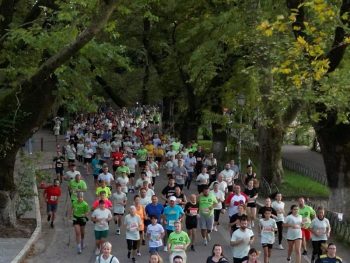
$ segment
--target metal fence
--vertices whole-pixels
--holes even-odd
[[[327,185],[327,178],[326,174],[321,172],[317,170],[306,166],[300,163],[290,160],[288,160],[284,158],[282,158],[282,163],[283,167],[288,169],[299,173],[305,176],[309,177],[318,182],[324,185]]]

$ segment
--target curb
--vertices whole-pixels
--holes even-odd
[[[34,243],[38,240],[42,230],[41,217],[39,200],[38,195],[38,191],[35,178],[34,177],[34,181],[33,188],[35,196],[34,197],[35,208],[36,220],[36,227],[30,238],[26,243],[24,247],[19,253],[11,262],[12,263],[19,263],[23,261],[32,247]]]

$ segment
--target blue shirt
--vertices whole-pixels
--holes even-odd
[[[149,218],[151,215],[155,215],[157,218],[158,223],[160,223],[161,214],[162,214],[164,210],[164,206],[163,205],[158,203],[155,205],[154,205],[151,203],[145,207],[145,211]]]
[[[100,173],[100,169],[102,168],[100,164],[99,165],[100,160],[98,159],[96,159],[94,158],[91,163],[93,170],[93,174],[95,175],[99,175]]]
[[[182,216],[184,213],[183,208],[178,205],[173,206],[175,207],[167,206],[165,207],[163,213],[163,214],[165,217],[167,222],[166,227],[167,230],[175,230],[174,225],[175,221],[179,220],[180,216]]]

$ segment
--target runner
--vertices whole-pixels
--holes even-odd
[[[73,163],[69,165],[69,170],[65,172],[64,180],[65,180],[69,181],[75,179],[76,175],[79,174],[80,176],[80,172],[76,170],[76,165]]]
[[[128,192],[128,187],[129,179],[126,172],[123,171],[121,175],[122,176],[117,177],[115,182],[120,184],[122,189],[122,193],[123,191],[126,195]]]
[[[174,224],[174,231],[169,235],[167,247],[170,254],[169,258],[169,262],[173,262],[174,257],[177,256],[181,256],[183,260],[182,262],[186,263],[187,259],[186,250],[189,245],[191,241],[186,232],[182,231],[181,226],[181,222],[179,221],[175,221]]]
[[[101,180],[99,186],[100,184],[100,186],[96,188],[96,196],[99,196],[100,194],[100,192],[104,191],[106,193],[106,197],[109,198],[111,197],[111,192],[110,188],[106,186],[106,182],[103,180]]]
[[[151,253],[156,252],[160,252],[162,245],[163,247],[163,243],[162,241],[165,235],[165,233],[164,229],[162,225],[158,223],[158,219],[156,215],[151,215],[150,218],[151,222],[152,223],[147,226],[147,232],[146,230],[148,241],[149,239],[149,252]]]
[[[93,158],[91,163],[93,174],[95,187],[98,187],[98,176],[103,172],[102,167],[104,163],[103,159],[102,161],[99,154],[96,154],[94,158]]]
[[[173,231],[174,231],[175,227],[174,225],[175,221],[179,220],[183,217],[184,213],[183,209],[178,205],[176,205],[176,197],[170,195],[169,200],[169,205],[168,205],[164,208],[163,215],[163,222],[165,226],[166,232],[165,243],[166,245],[166,240]],[[164,249],[164,251],[167,251],[167,247],[165,244]]]
[[[318,207],[317,212],[317,217],[312,220],[310,227],[312,242],[313,251],[312,254],[311,262],[313,262],[317,259],[322,255],[322,248],[321,250],[322,245],[326,243],[330,235],[331,229],[329,221],[325,216],[325,212],[323,207]]]
[[[80,254],[82,253],[82,249],[84,249],[85,226],[88,220],[88,216],[90,209],[89,210],[89,205],[83,200],[84,196],[83,192],[78,192],[77,196],[77,200],[74,200],[72,204],[72,208],[73,222],[75,233],[77,248],[77,253]]]
[[[187,177],[188,176],[187,171],[183,164],[183,160],[181,159],[178,160],[178,165],[174,167],[172,172],[174,179],[175,177],[175,182],[177,186],[179,186],[182,191],[185,181]]]
[[[60,181],[56,178],[53,183],[54,184],[50,186],[45,189],[43,194],[47,204],[47,221],[50,222],[50,225],[52,229],[54,226],[54,222],[56,215],[57,207],[59,198],[61,195]]]
[[[89,174],[90,172],[90,164],[91,164],[94,153],[94,152],[91,146],[91,143],[87,143],[85,148],[84,149],[84,164],[86,169],[86,173]]]
[[[139,192],[140,192],[140,204],[145,207],[149,204],[151,203],[151,197],[149,196],[147,196],[147,190],[143,187],[142,187]],[[151,190],[150,188],[149,190]],[[152,197],[152,194],[151,195]]]
[[[223,249],[221,245],[219,244],[214,244],[212,251],[212,255],[207,258],[206,263],[229,263],[229,262],[225,257],[223,254]]]
[[[281,193],[277,193],[275,197],[275,201],[272,202],[272,207],[276,212],[277,213],[276,222],[278,229],[278,241],[279,245],[278,248],[282,250],[285,248],[282,245],[283,226],[285,211],[285,204],[286,203],[282,202],[282,195]]]
[[[72,202],[77,200],[77,194],[81,192],[86,192],[87,190],[87,186],[84,180],[81,180],[81,174],[79,173],[75,175],[75,179],[69,181],[68,187],[71,199]]]
[[[253,172],[253,168],[251,164],[248,164],[247,166],[247,170],[246,174],[243,175],[243,181],[245,186],[247,186],[249,181],[252,180],[257,179],[257,176],[255,172]]]
[[[238,213],[234,214],[233,216],[229,218],[230,232],[230,236],[232,236],[232,234],[235,230],[239,229],[240,225],[240,219],[243,215],[247,216],[246,209],[244,204],[240,204],[238,207]]]
[[[175,189],[175,193],[176,194],[172,195],[176,197],[176,204],[181,206],[183,208],[187,202],[187,199],[185,195],[179,186],[176,186]]]
[[[199,214],[200,216],[199,221],[201,230],[201,234],[204,242],[205,247],[211,239],[211,238],[210,234],[213,228],[214,216],[214,206],[218,203],[215,195],[211,193],[210,193],[208,185],[203,188],[203,192],[199,195],[198,199],[199,207]]]
[[[146,161],[148,157],[148,151],[145,149],[143,144],[141,144],[139,149],[136,151],[136,155],[138,162],[139,168],[142,169],[143,169],[146,164]]]
[[[132,152],[128,152],[128,155],[126,159],[125,158],[125,163],[128,168],[129,168],[130,172],[128,176],[129,176],[129,183],[130,187],[129,190],[130,192],[134,192],[134,180],[136,171],[137,161],[134,157]]]
[[[254,181],[252,180],[250,180],[247,185],[247,187],[244,191],[244,193],[248,196],[247,205],[247,211],[249,222],[248,221],[248,226],[249,228],[253,228],[254,226],[254,221],[256,218],[256,214],[257,210],[256,205],[256,200],[258,197],[258,192],[256,188],[254,186]]]
[[[243,193],[241,193],[241,188],[239,185],[235,185],[235,193],[231,193],[226,199],[225,203],[227,208],[228,208],[228,214],[230,218],[234,215],[238,213],[238,209],[239,205],[246,204],[247,200],[247,196]],[[232,222],[231,218],[230,221],[231,222]]]
[[[217,203],[214,207],[214,225],[213,230],[217,232],[218,230],[217,228],[220,223],[219,224],[220,214],[225,212],[223,211],[227,211],[223,209],[223,205],[225,200],[225,193],[220,190],[219,189],[219,184],[216,182],[215,181],[213,187],[214,189],[210,192],[216,197]]]
[[[242,262],[245,263],[260,263],[259,259],[258,261],[259,253],[255,248],[251,248],[248,253],[248,259]]]
[[[64,164],[65,158],[60,151],[57,151],[57,156],[54,157],[53,160],[56,173],[56,179],[59,179],[60,183],[62,183],[63,179]]]
[[[225,169],[220,172],[220,175],[222,175],[223,179],[227,184],[228,192],[233,192],[234,180],[236,179],[236,175],[234,171],[230,169],[230,165],[229,163],[225,165]]]
[[[189,156],[185,158],[184,163],[185,168],[186,168],[188,176],[187,177],[185,183],[185,185],[187,188],[189,190],[192,180],[194,172],[194,168],[196,164],[196,157],[193,156],[193,152],[189,152]]]
[[[291,213],[285,218],[285,222],[283,226],[288,228],[287,233],[288,249],[287,262],[291,262],[291,255],[294,248],[295,254],[295,262],[297,263],[301,263],[301,255],[302,233],[301,229],[302,223],[302,216],[298,214],[299,210],[298,206],[296,205],[292,205],[291,208]]]
[[[264,213],[264,217],[263,218],[259,220],[259,227],[261,238],[261,243],[263,248],[264,256],[264,263],[268,263],[270,262],[272,246],[275,241],[275,231],[277,231],[277,226],[276,221],[271,218],[272,210],[272,208],[267,208]]]
[[[165,202],[165,206],[166,205],[169,198],[170,197],[174,195],[175,195],[175,187],[176,187],[175,183],[175,179],[171,178],[168,181],[168,185],[164,188],[163,189],[161,193],[162,193],[162,198]]]
[[[125,208],[127,201],[127,195],[121,191],[121,185],[117,183],[116,186],[116,191],[117,192],[113,193],[111,200],[113,201],[113,211],[114,219],[116,227],[116,235],[120,235],[121,232],[122,218],[125,212]]]
[[[203,190],[207,185],[208,187],[209,181],[209,174],[207,172],[207,168],[202,168],[202,170],[200,174],[198,174],[196,179],[197,185],[197,189],[199,194],[201,194]]]
[[[161,221],[161,215],[162,215],[164,210],[164,206],[162,204],[158,203],[158,197],[155,195],[153,195],[151,199],[152,202],[145,207],[146,216],[149,218],[152,216],[150,215],[156,216],[157,218],[158,223],[162,222]]]
[[[163,263],[163,260],[157,252],[152,252],[149,259],[149,263]]]
[[[336,255],[336,245],[333,243],[329,243],[327,249],[327,254],[323,255],[321,255],[319,259],[316,260],[316,263],[341,263],[343,262],[341,258],[337,256]]]
[[[102,254],[96,257],[95,263],[119,263],[119,261],[116,257],[111,254],[112,248],[112,247],[111,243],[107,242],[106,242],[102,244]]]
[[[246,260],[248,259],[248,255],[250,248],[251,245],[254,241],[254,235],[253,231],[247,228],[248,222],[248,217],[244,215],[240,217],[240,228],[233,232],[231,239],[230,245],[232,246],[233,262],[234,263],[241,263]]]
[[[305,204],[305,201],[303,197],[300,197],[298,200],[299,209],[299,213],[302,217],[303,222],[302,227],[302,246],[303,250],[302,255],[307,255],[307,243],[311,238],[311,234],[310,230],[311,220],[313,220],[316,214],[313,208]]]
[[[137,243],[137,256],[141,256],[140,250],[141,242],[143,246],[144,244],[145,246],[145,236],[144,238],[145,223],[146,215],[144,205],[143,207],[140,203],[140,197],[139,195],[135,195],[134,198],[134,205],[136,209],[136,214],[140,217],[141,221],[141,223],[139,227],[140,237],[139,241]]]
[[[114,177],[113,176],[109,171],[108,165],[107,164],[103,164],[102,169],[102,173],[100,173],[98,177],[98,181],[105,181],[107,186],[108,187],[109,187],[112,192],[112,182],[114,181]]]
[[[110,211],[113,207],[113,203],[109,200],[105,191],[100,191],[98,198],[93,202],[92,207],[92,211],[93,211],[98,208],[101,200],[103,200],[105,205],[105,208],[109,209]]]
[[[99,207],[94,210],[91,217],[92,217],[92,221],[95,223],[94,230],[95,235],[96,245],[95,255],[99,255],[101,251],[102,247],[102,245],[105,241],[105,240],[108,236],[109,227],[109,223],[112,219],[112,215],[110,210],[106,208],[104,200],[99,200]]]
[[[185,224],[186,226],[187,232],[189,236],[191,241],[190,248],[193,251],[195,251],[194,245],[196,233],[197,226],[198,224],[199,206],[197,202],[197,196],[194,194],[192,194],[189,199],[191,199],[186,204],[184,209],[186,216]]]
[[[135,206],[131,206],[129,212],[129,214],[125,216],[124,220],[124,224],[126,228],[126,235],[127,247],[128,251],[127,256],[128,258],[132,257],[132,262],[136,262],[135,256],[136,256],[137,243],[140,239],[140,235],[139,231],[142,223],[140,217],[136,214],[136,210]]]

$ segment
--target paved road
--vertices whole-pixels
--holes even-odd
[[[76,252],[74,233],[71,221],[66,218],[66,213],[69,202],[65,182],[63,185],[63,195],[59,202],[58,217],[54,229],[51,229],[46,221],[45,210],[45,204],[41,203],[43,218],[43,231],[41,237],[34,247],[33,255],[25,261],[28,263],[55,262],[74,262],[78,263],[83,262],[94,262],[95,257],[94,250],[93,224],[90,220],[86,227],[86,241],[87,247],[80,256]],[[210,254],[213,243],[219,243],[223,245],[225,254],[232,262],[232,256],[229,244],[230,237],[228,227],[228,220],[227,215],[223,215],[221,221],[221,225],[218,232],[212,233],[212,240],[208,246],[204,246],[201,238],[198,238],[196,244],[196,252],[188,252],[188,262],[195,263],[203,263]],[[108,239],[113,245],[113,254],[118,257],[121,263],[132,261],[126,258],[127,249],[126,251],[125,231],[119,236],[114,236],[115,227],[112,222],[110,233]],[[271,263],[278,263],[286,261],[286,250],[281,250],[273,249]],[[91,204],[94,199],[93,190],[93,183],[92,176],[84,176],[90,190],[85,196],[87,201]],[[148,257],[147,246],[142,246],[141,250],[142,256],[137,258],[137,262],[148,262]],[[156,184],[156,193],[166,185],[166,179],[160,175]],[[259,238],[258,237],[253,246],[261,250]],[[160,252],[161,256],[168,262],[168,254],[165,252]],[[47,136],[47,134],[43,133],[47,141],[53,141],[53,136]],[[194,184],[190,190],[196,193],[196,188]],[[53,156],[54,152],[45,154],[47,156]],[[133,194],[128,195],[129,200],[132,200]],[[303,258],[303,262],[308,262],[307,258]],[[79,170],[84,173],[82,167],[79,167]],[[45,150],[52,150],[52,147],[49,147]],[[189,190],[184,192],[189,195]],[[199,230],[196,235],[199,237]],[[286,247],[285,241],[283,246]]]

